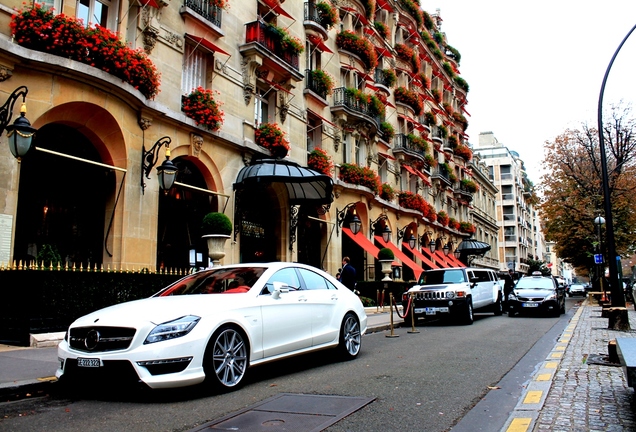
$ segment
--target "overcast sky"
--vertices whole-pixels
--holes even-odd
[[[540,166],[543,159],[543,143],[554,138],[569,128],[579,128],[583,121],[596,127],[599,96],[604,74],[616,50],[636,23],[636,0],[561,0],[524,2],[497,0],[421,0],[422,7],[432,15],[438,8],[443,19],[442,31],[446,33],[448,43],[461,53],[460,74],[469,84],[467,111],[469,143],[477,144],[480,132],[492,131],[499,142],[518,152],[526,164],[529,177],[536,185],[540,182]],[[636,112],[636,29],[622,47],[611,69],[604,93],[603,106],[607,107],[622,100],[630,103]]]

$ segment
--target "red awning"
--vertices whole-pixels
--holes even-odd
[[[378,152],[379,155],[387,159],[393,160],[397,160],[393,156],[386,153],[380,152]]]
[[[447,260],[448,261],[456,267],[467,267],[456,258],[453,254],[449,253],[450,254],[446,256]]]
[[[331,126],[336,127],[336,125],[319,114],[310,109],[306,110],[311,114],[319,118],[323,121],[331,125]]]
[[[313,45],[314,44],[317,48],[317,49],[323,52],[333,53],[333,52],[330,48],[325,45],[323,40],[320,36],[309,34],[308,33],[307,37]]]
[[[159,4],[154,0],[139,0],[142,6],[150,6],[158,9],[159,8]]]
[[[402,167],[412,175],[418,176],[419,177],[415,169],[407,165],[402,165]]]
[[[189,34],[186,33],[186,37],[190,39],[200,45],[206,48],[211,51],[216,52],[230,56],[230,54],[220,48],[211,42],[204,38]]]
[[[359,20],[366,26],[367,26],[370,24],[368,20],[364,14],[363,14],[358,11],[357,10],[356,14]]]
[[[448,257],[444,255],[443,251],[439,250],[437,250],[436,249],[435,254],[438,259],[439,260],[444,261],[447,265],[449,267],[455,267],[455,265],[453,263],[449,262]]]
[[[403,245],[405,247],[412,253],[416,256],[424,263],[432,269],[438,269],[441,267],[439,267],[433,262],[423,255],[418,249],[414,248],[410,248],[410,247],[407,242],[404,242]]]
[[[341,231],[350,238],[364,250],[372,255],[377,259],[379,251],[379,248],[377,247],[368,239],[360,232],[354,235],[352,231],[349,228],[343,227]],[[393,262],[392,265],[399,266],[400,264],[396,262]]]
[[[275,12],[280,15],[282,15],[290,19],[295,20],[295,19],[284,10],[278,1],[279,0],[261,0],[262,2]]]
[[[396,257],[413,270],[415,279],[419,279],[420,275],[424,270],[402,252],[400,248],[399,248],[391,242],[384,242],[382,236],[375,235],[374,237],[376,241],[384,247],[391,249],[394,253]]]
[[[425,248],[421,248],[421,252],[427,256],[436,263],[437,263],[438,267],[443,268],[449,268],[452,266],[448,265],[445,261],[439,259],[439,257],[435,254],[431,254],[430,249],[429,251],[428,247],[423,247]]]
[[[391,52],[387,49],[382,47],[375,46],[375,49],[378,54],[378,55],[387,57],[392,58],[393,58],[393,56]]]
[[[387,0],[378,0],[377,3],[377,5],[381,8],[386,10],[391,13],[395,12],[394,11],[393,8],[389,5]]]

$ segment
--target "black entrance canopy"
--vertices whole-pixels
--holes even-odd
[[[256,186],[277,183],[281,183],[286,187],[289,194],[290,204],[314,204],[319,205],[332,203],[333,199],[333,181],[331,177],[308,168],[301,166],[294,162],[280,159],[264,159],[255,161],[251,165],[243,168],[239,171],[236,181],[233,186],[234,190],[239,190]]]
[[[469,238],[462,241],[458,246],[456,250],[462,253],[462,255],[483,255],[491,249],[491,245],[486,243]]]

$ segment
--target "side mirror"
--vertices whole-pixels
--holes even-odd
[[[475,287],[478,282],[479,282],[479,278],[475,277],[470,277],[469,280],[471,288]]]
[[[277,299],[279,299],[281,293],[285,293],[289,292],[289,288],[285,283],[281,282],[273,282],[272,285],[273,287],[272,298]]]

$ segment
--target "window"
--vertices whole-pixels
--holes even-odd
[[[271,99],[276,96],[274,95],[277,93],[270,88],[265,89],[258,86],[255,93],[254,118],[254,123],[257,128],[261,123],[265,123],[269,122],[270,115],[269,110],[269,105],[271,101],[273,106],[276,101]]]
[[[77,18],[82,19],[85,26],[94,25],[99,25],[115,31],[115,17],[113,14],[116,10],[115,4],[108,0],[78,0],[76,7],[77,13]]]
[[[317,148],[321,148],[322,134],[322,121],[312,116],[309,115],[307,125],[307,151],[310,152]]]
[[[354,145],[354,149],[355,161],[356,165],[361,166],[363,165],[364,159],[363,151],[360,144],[360,140],[359,138],[355,138]]]
[[[184,95],[190,94],[192,90],[200,86],[205,88],[205,81],[207,61],[207,54],[201,50],[196,49],[194,45],[186,44],[184,51],[184,58],[182,76],[181,90]]]
[[[325,279],[321,276],[315,273],[308,270],[302,269],[298,269],[305,283],[305,288],[308,290],[316,290],[337,289]]]
[[[295,268],[286,268],[280,270],[273,275],[267,283],[269,291],[273,293],[273,282],[281,282],[293,289],[300,289],[301,285],[296,272]]]

